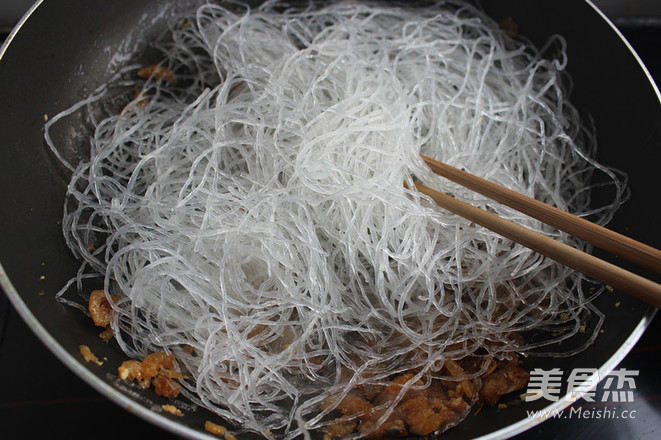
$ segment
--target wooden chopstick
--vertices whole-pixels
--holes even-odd
[[[645,244],[620,234],[562,210],[451,166],[428,157],[421,155],[426,164],[436,173],[463,186],[510,207],[592,244],[599,248],[661,274],[661,251]]]
[[[661,285],[624,269],[522,226],[418,183],[415,183],[417,190],[433,199],[438,205],[527,247],[619,290],[631,294],[656,307],[661,307]],[[422,157],[434,172],[448,178],[469,188],[551,225],[577,236],[564,228],[581,231],[585,226],[569,227],[564,223],[572,223],[571,218],[585,221],[568,213],[570,217],[562,216],[562,228],[546,221],[544,216],[535,211],[540,203],[546,207],[552,208],[550,213],[557,209],[470,174],[429,158]],[[607,246],[620,249],[612,243],[618,241],[616,236],[622,236],[597,225],[592,225],[598,229],[605,229],[615,235],[608,234]],[[626,255],[634,254],[639,261],[641,256],[628,245]],[[652,249],[653,255],[661,252],[644,244],[646,254]],[[555,212],[551,221],[557,224]],[[489,183],[486,190],[481,182]],[[541,209],[545,212],[550,211],[546,208]],[[512,193],[519,196],[512,198]],[[518,209],[520,205],[524,205],[522,209]],[[598,237],[602,234],[592,234]],[[464,181],[469,181],[465,186]]]

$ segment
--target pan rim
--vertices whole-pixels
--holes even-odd
[[[2,45],[0,45],[0,60],[1,60],[8,47],[13,39],[28,19],[36,9],[40,5],[42,4],[44,0],[36,0],[35,2],[21,18],[8,35]]]
[[[626,38],[610,18],[594,4],[592,0],[584,0],[586,4],[590,6],[621,40],[632,55],[633,55],[639,66],[643,71],[648,81],[652,87],[658,100],[661,102],[661,93],[657,84],[645,64],[636,51]]]

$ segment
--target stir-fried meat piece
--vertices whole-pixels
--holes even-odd
[[[458,378],[466,378],[469,374],[455,361],[448,359],[445,363],[445,367],[452,376]],[[470,400],[474,397],[476,392],[475,387],[471,381],[467,379],[462,379],[457,387],[460,388],[460,392],[463,392]]]
[[[147,388],[153,384],[156,394],[166,397],[177,397],[181,386],[173,380],[186,377],[175,371],[175,360],[174,355],[161,352],[157,352],[149,355],[141,362],[134,360],[125,361],[118,369],[118,374],[121,380],[136,380],[142,387]]]
[[[88,362],[91,362],[96,364],[100,366],[104,363],[103,362],[99,360],[97,356],[93,354],[89,346],[85,345],[80,345],[79,348],[79,352],[84,359]]]
[[[165,66],[155,64],[140,68],[137,72],[138,76],[145,79],[153,78],[159,81],[163,80],[171,84],[176,83],[176,77],[173,71]]]
[[[113,331],[110,325],[113,318],[114,311],[112,306],[105,294],[104,290],[95,290],[91,292],[88,303],[88,310],[95,325],[101,327],[105,327],[104,331],[99,334],[99,337],[105,341],[112,339]],[[118,295],[111,295],[111,299],[115,302],[118,298]]]
[[[118,369],[118,375],[120,379],[125,380],[136,381],[144,388],[148,388],[151,383],[151,377],[148,377],[143,374],[142,363],[138,361],[134,360],[129,360],[122,363]]]
[[[184,415],[182,411],[178,408],[173,405],[165,404],[160,407],[165,411],[174,415],[180,416]]]
[[[174,355],[161,352],[157,352],[146,356],[142,363],[143,374],[148,377],[154,377],[161,373],[162,370],[169,371],[174,369],[174,364],[175,360]]]
[[[178,397],[181,386],[177,383],[171,378],[166,376],[159,375],[154,377],[152,381],[155,393],[160,396],[167,397]]]
[[[483,385],[480,391],[480,396],[484,402],[494,407],[500,398],[505,395],[525,387],[529,380],[530,374],[513,361],[501,365],[493,372],[483,379]]]
[[[105,294],[104,290],[95,290],[91,292],[88,304],[88,309],[91,317],[95,325],[101,327],[105,327],[109,325],[112,319],[113,313],[113,309]]]

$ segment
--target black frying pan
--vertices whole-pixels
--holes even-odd
[[[68,175],[48,151],[43,140],[44,115],[53,115],[75,103],[104,81],[134,52],[138,53],[159,33],[163,9],[175,4],[174,0],[47,0],[35,7],[9,38],[0,55],[0,204],[0,285],[33,331],[71,370],[111,400],[159,426],[186,437],[204,438],[203,422],[214,417],[204,410],[187,411],[183,418],[157,411],[163,401],[149,391],[135,391],[116,380],[116,368],[125,358],[115,344],[102,342],[86,315],[54,301],[54,295],[79,268],[65,245],[59,228]],[[609,227],[657,247],[661,246],[661,206],[656,200],[658,165],[661,154],[661,108],[658,91],[643,66],[618,32],[590,3],[573,0],[534,2],[523,0],[492,0],[482,5],[495,20],[513,16],[523,34],[541,46],[552,34],[562,34],[568,42],[569,71],[574,81],[572,100],[584,117],[593,119],[599,143],[598,160],[629,173],[632,196]],[[618,292],[602,295],[597,303],[607,317],[603,333],[593,346],[576,356],[565,359],[528,359],[528,368],[598,368],[606,374],[625,356],[643,332],[653,313],[647,305]],[[550,403],[542,399],[502,411],[484,409],[444,435],[447,439],[510,437],[540,422],[526,417],[526,410],[542,410]],[[84,133],[69,125],[54,132],[58,144],[67,146],[66,156],[73,158],[84,152]],[[82,361],[77,348],[86,343],[99,357],[108,359],[101,367]],[[558,409],[571,403],[563,399],[546,409]],[[191,408],[189,403],[180,401],[182,408]]]

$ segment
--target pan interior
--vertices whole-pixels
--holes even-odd
[[[125,357],[116,345],[103,343],[85,315],[54,300],[54,295],[78,269],[78,262],[73,259],[61,236],[62,206],[68,180],[67,173],[44,146],[42,129],[45,119],[77,102],[105,80],[121,65],[130,62],[159,34],[168,14],[185,3],[172,1],[118,0],[112,2],[79,0],[65,10],[55,2],[42,2],[4,48],[0,65],[0,102],[7,103],[0,125],[3,136],[0,152],[0,198],[4,210],[0,220],[0,284],[29,325],[62,361],[93,386],[123,406],[133,407],[140,416],[190,438],[204,438],[203,425],[210,416],[205,410],[185,411],[188,415],[177,420],[151,410],[164,402],[151,393],[126,387],[116,379],[116,367]],[[598,135],[599,160],[629,173],[631,196],[609,227],[652,245],[659,244],[661,238],[655,221],[661,213],[661,206],[648,203],[648,188],[655,187],[655,165],[658,161],[661,113],[657,90],[624,41],[588,3],[567,1],[539,3],[509,0],[482,5],[496,21],[511,16],[519,23],[521,33],[540,46],[553,34],[563,35],[568,42],[569,70],[573,80],[572,101],[586,118],[592,118]],[[530,359],[529,367],[558,368],[567,371],[574,367],[612,369],[639,337],[650,315],[648,306],[617,292],[599,297],[598,306],[607,316],[603,333],[592,347],[572,358]],[[512,434],[531,426],[525,411],[542,409],[549,403],[542,400],[503,411],[482,411],[444,435],[448,439]],[[68,158],[82,157],[86,133],[73,125],[54,133],[67,147]],[[80,361],[78,345],[87,344],[97,356],[109,359],[100,367]],[[193,403],[181,401],[177,406],[193,409]],[[30,84],[27,89],[16,84]]]

